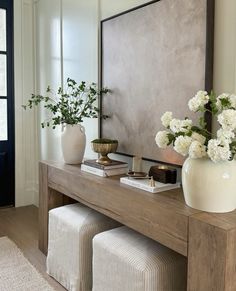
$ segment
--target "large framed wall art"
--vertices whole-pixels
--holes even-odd
[[[196,121],[196,115],[190,112],[187,105],[188,100],[200,89],[205,89],[209,91],[212,89],[213,53],[214,0],[162,0],[153,1],[105,20],[101,21],[101,86],[107,86],[112,90],[112,94],[101,99],[101,112],[111,117],[100,122],[100,136],[119,140],[118,152],[129,156],[138,155],[148,160],[182,166],[183,158],[171,149],[161,150],[155,144],[155,133],[162,128],[160,118],[165,111],[172,111],[175,118],[189,117]]]

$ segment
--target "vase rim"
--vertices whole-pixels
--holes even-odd
[[[65,126],[79,126],[77,125],[81,126],[82,124],[81,123],[73,124],[64,123]]]
[[[209,157],[195,158],[188,157],[188,159],[199,161],[201,160],[202,161],[207,161],[211,162],[215,164],[225,163],[228,162],[226,163],[231,162],[236,162],[236,161],[234,158],[233,160],[221,161],[216,162],[212,161]]]

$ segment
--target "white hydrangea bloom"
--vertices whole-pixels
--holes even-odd
[[[222,106],[221,99],[228,99],[230,95],[231,94],[225,93],[223,93],[216,98],[217,99],[216,104],[217,109],[220,111],[222,110]]]
[[[194,112],[196,112],[202,107],[207,104],[209,100],[209,96],[207,92],[205,91],[198,91],[196,95],[191,99],[189,100],[188,105],[189,109]]]
[[[212,139],[208,142],[208,146],[207,153],[211,160],[214,162],[226,161],[230,159],[231,155],[229,144],[224,143],[223,145],[220,140],[216,139]]]
[[[195,141],[192,142],[189,148],[189,156],[192,158],[201,158],[206,156],[207,155],[206,150],[206,146],[201,143],[200,142],[195,140]]]
[[[171,112],[168,111],[164,113],[161,118],[161,121],[164,127],[166,127],[166,128],[170,126],[170,123],[173,118],[172,115],[173,115],[172,112]]]
[[[172,119],[170,123],[170,129],[175,133],[182,132],[186,132],[190,130],[192,125],[192,120],[188,119],[182,120],[176,119]]]
[[[196,132],[193,132],[191,136],[193,140],[197,141],[203,145],[205,143],[206,139],[204,136]]]
[[[155,139],[157,146],[163,149],[167,148],[167,146],[169,142],[168,134],[170,134],[166,131],[159,131],[156,135]]]
[[[218,121],[221,125],[224,130],[228,130],[232,131],[236,129],[236,110],[232,109],[226,109],[228,110],[223,110],[221,114],[218,115]]]
[[[208,101],[209,99],[209,97],[207,91],[201,90],[199,90],[195,96],[203,100],[204,100]]]
[[[201,105],[201,100],[195,97],[194,97],[188,101],[188,106],[190,110],[191,111],[196,112],[200,109]]]
[[[182,120],[181,123],[181,130],[182,132],[186,132],[190,130],[192,126],[192,120],[188,119],[184,119],[186,120]]]
[[[181,131],[181,120],[177,119],[175,119],[175,118],[171,120],[170,125],[170,130],[174,132],[175,133],[177,133]]]
[[[177,137],[174,143],[174,150],[180,154],[184,156],[188,155],[190,144],[191,146],[192,138],[188,136],[180,136],[178,137]]]
[[[229,130],[225,130],[222,128],[218,130],[217,133],[217,139],[221,141],[223,143],[231,143],[235,136],[235,133],[233,131]]]

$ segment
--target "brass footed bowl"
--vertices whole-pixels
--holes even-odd
[[[110,153],[115,153],[117,149],[118,145],[118,141],[113,141],[110,143],[105,142],[107,143],[98,142],[100,143],[92,142],[91,143],[91,144],[93,151],[100,154],[101,155],[97,161],[96,162],[103,165],[108,165],[112,162],[110,158],[107,155]]]

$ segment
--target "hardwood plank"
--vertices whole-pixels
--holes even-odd
[[[15,242],[20,249],[21,249],[25,256],[35,267],[49,283],[51,285],[58,291],[65,291],[65,289],[57,282],[46,274],[46,258],[44,254],[38,249],[38,209],[34,206],[27,206],[25,207],[2,209],[0,209],[0,236],[8,236],[11,240]]]
[[[153,194],[124,185],[119,183],[119,178],[115,177],[109,178],[102,178],[87,173],[81,172],[79,167],[60,164],[48,164],[48,184],[50,188],[63,193],[104,214],[130,227],[186,256],[187,252],[188,226],[188,217],[200,211],[192,209],[184,205],[182,190],[173,190],[164,192],[160,194]]]

